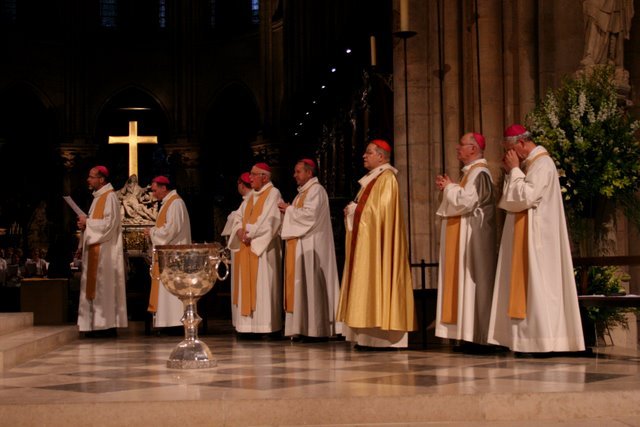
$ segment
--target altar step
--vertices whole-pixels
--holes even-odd
[[[103,401],[76,400],[73,392],[66,391],[64,396],[50,403],[0,403],[0,418],[5,426],[55,426],[90,425],[99,419],[101,427],[116,427],[140,424],[162,427],[180,427],[191,425],[240,427],[245,426],[263,427],[280,426],[344,427],[348,426],[371,427],[536,427],[543,426],[566,427],[624,427],[637,426],[640,413],[637,388],[626,391],[564,392],[508,393],[438,394],[395,396],[343,396],[332,398],[287,397],[283,398],[235,398],[231,395],[223,398],[208,398],[203,396],[198,400],[172,400],[168,397],[157,399],[148,396],[143,402],[134,393],[130,401],[108,401],[111,397],[105,397]],[[168,394],[172,392],[171,387],[166,387]]]
[[[0,373],[29,360],[42,355],[77,339],[78,334],[76,325],[50,326],[33,326],[33,313],[27,312],[20,313],[0,313]]]

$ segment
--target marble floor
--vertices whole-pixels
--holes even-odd
[[[122,332],[117,339],[81,339],[0,374],[0,426],[35,425],[176,425],[283,425],[486,426],[521,425],[640,426],[640,352],[608,347],[597,349],[592,357],[569,357],[542,359],[517,359],[510,353],[482,356],[471,356],[451,351],[449,346],[389,352],[359,352],[343,341],[305,343],[268,339],[241,340],[231,333],[201,337],[211,348],[218,362],[218,367],[204,370],[172,370],[165,367],[166,358],[180,337],[152,337]]]

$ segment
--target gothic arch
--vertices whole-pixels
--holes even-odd
[[[51,178],[62,174],[62,165],[57,161],[56,146],[57,131],[55,111],[49,98],[34,85],[24,82],[19,82],[0,89],[0,182],[4,182],[3,195],[0,199],[0,227],[6,227],[15,222],[22,227],[24,234],[13,238],[8,244],[29,250],[28,237],[30,219],[38,206],[44,206],[47,212],[46,223],[51,224],[58,222],[61,209],[60,196],[61,191],[59,181]],[[46,230],[38,231],[47,235],[47,241],[37,242],[38,248],[48,249],[50,228],[45,222]]]
[[[216,237],[224,224],[221,218],[217,218],[217,213],[225,217],[231,209],[236,209],[240,202],[236,184],[237,177],[243,172],[248,171],[254,160],[251,148],[251,143],[256,140],[261,129],[261,115],[253,92],[243,84],[236,81],[227,85],[217,92],[210,103],[202,122],[201,155],[203,170],[203,178],[210,190],[210,195],[207,201],[208,212],[213,211],[214,223],[208,233]]]

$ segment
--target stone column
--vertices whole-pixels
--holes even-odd
[[[524,123],[525,116],[535,107],[536,99],[536,91],[538,84],[538,66],[537,53],[535,48],[537,41],[537,0],[525,0],[516,2],[504,2],[503,7],[503,17],[504,33],[502,42],[504,46],[504,104],[505,126],[514,123]]]
[[[465,100],[470,96],[469,105],[465,105],[464,129],[460,133],[472,130],[483,134],[487,142],[485,157],[489,163],[489,167],[496,182],[502,173],[500,167],[502,156],[502,138],[504,126],[504,99],[503,54],[501,34],[502,20],[502,2],[497,0],[477,2],[478,7],[476,19],[465,23],[470,42],[463,57],[474,60],[470,75],[463,78],[462,82],[472,82],[472,87],[464,87],[466,95]],[[476,2],[469,1],[469,7]]]
[[[74,189],[86,182],[86,178],[90,167],[94,166],[90,161],[95,158],[96,150],[95,146],[72,144],[74,145],[62,145],[58,147],[58,151],[64,170],[64,174],[62,177],[62,195],[71,195]],[[71,209],[65,207],[62,212],[63,224],[67,224],[69,230],[74,229],[71,225],[76,223],[76,215]],[[76,203],[80,203],[77,199]]]
[[[251,151],[252,149],[253,157],[255,162],[266,162],[272,169],[272,179],[276,185],[278,184],[283,177],[288,177],[290,171],[286,170],[282,170],[282,167],[280,163],[281,155],[281,149],[280,144],[277,144],[259,134],[256,139],[250,143]]]
[[[183,195],[197,195],[201,189],[207,188],[203,185],[201,173],[199,173],[200,161],[200,146],[192,144],[178,143],[180,144],[168,144],[163,146],[170,164],[171,172],[174,177],[176,186]]]
[[[427,51],[429,36],[424,25],[428,17],[429,2],[409,1],[409,29],[418,32],[416,36],[406,39],[406,53],[407,63],[405,64],[405,40],[400,37],[394,37],[393,59],[394,121],[394,165],[399,171],[398,177],[403,201],[402,207],[404,212],[408,236],[411,242],[411,262],[418,262],[422,259],[432,261],[428,249],[428,241],[430,234],[430,222],[428,204],[430,167],[430,163],[428,148],[427,125],[429,110],[427,99],[427,82],[423,77],[428,74]],[[399,1],[394,3],[394,31],[400,30]],[[419,287],[418,276],[414,270],[414,286]],[[405,83],[407,87],[408,102],[405,104]],[[407,73],[407,81],[405,82],[405,65]],[[406,125],[408,121],[408,143]]]

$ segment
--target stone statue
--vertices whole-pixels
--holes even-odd
[[[122,221],[123,225],[154,225],[157,214],[157,205],[151,193],[150,186],[142,187],[138,184],[138,176],[134,174],[129,177],[126,183],[121,189],[116,192],[121,202]]]
[[[629,39],[630,33],[631,21],[634,14],[633,0],[583,0],[583,10],[585,22],[585,45],[584,54],[581,64],[586,68],[594,65],[605,64],[614,65],[618,68],[623,68],[623,45],[624,39]]]

